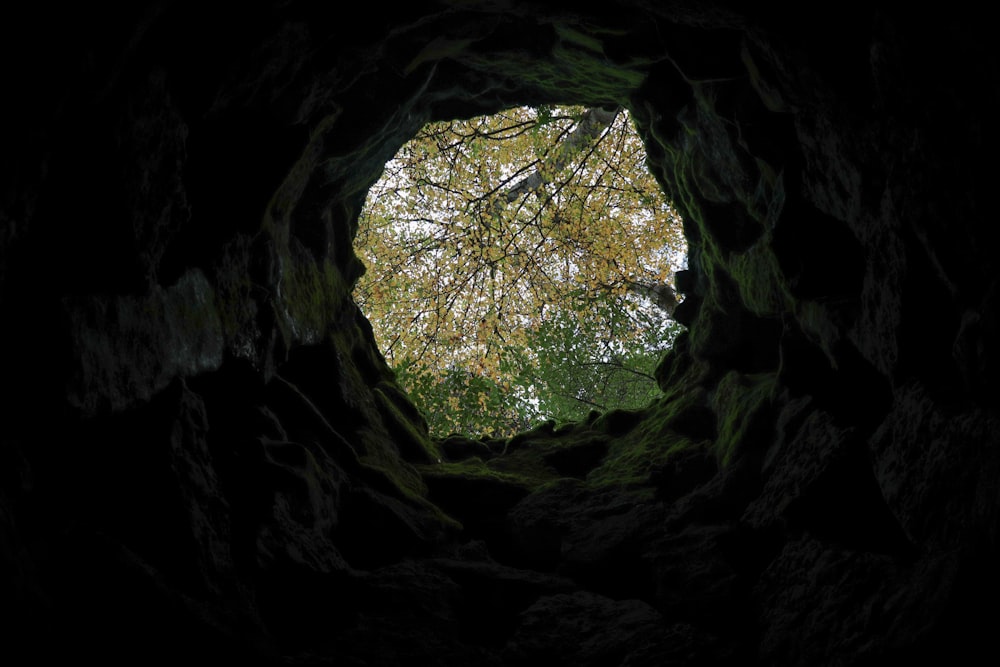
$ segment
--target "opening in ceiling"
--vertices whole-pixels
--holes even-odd
[[[643,407],[659,393],[652,370],[681,328],[670,318],[675,304],[673,274],[686,265],[686,246],[680,218],[648,170],[645,149],[626,110],[544,105],[512,108],[493,115],[429,124],[398,151],[367,196],[354,246],[368,268],[355,290],[355,300],[372,323],[378,344],[400,382],[427,417],[433,435],[444,436],[454,432],[502,437],[527,429],[540,419],[581,420],[592,410]]]

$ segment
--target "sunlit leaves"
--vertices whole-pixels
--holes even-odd
[[[508,432],[524,428],[539,416],[576,417],[586,407],[608,408],[647,401],[654,390],[651,368],[675,326],[649,298],[650,290],[667,282],[683,261],[685,248],[679,220],[645,166],[645,152],[625,111],[618,111],[613,120],[585,142],[571,139],[590,116],[584,108],[515,108],[493,116],[428,125],[387,164],[382,178],[371,190],[361,219],[355,247],[369,269],[356,288],[355,298],[372,323],[381,348],[405,388],[426,411],[435,431]]]

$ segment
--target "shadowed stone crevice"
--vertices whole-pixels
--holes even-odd
[[[749,8],[733,3],[429,3],[357,5],[349,21],[340,5],[276,1],[249,5],[141,2],[112,16],[79,8],[58,16],[43,5],[0,10],[3,81],[11,120],[0,125],[0,371],[5,384],[0,443],[0,614],[16,621],[0,630],[6,665],[98,657],[108,665],[145,661],[326,665],[571,666],[894,664],[919,658],[953,664],[992,650],[1000,537],[998,367],[1000,272],[992,254],[993,192],[1000,76],[988,20],[955,10]],[[350,293],[365,268],[352,249],[358,212],[386,162],[424,122],[483,114],[526,103],[627,107],[647,148],[648,167],[684,219],[689,267],[676,275],[678,337],[655,371],[661,394],[643,409],[607,411],[567,425],[548,422],[506,440],[460,434],[437,440],[389,367]]]
[[[840,545],[861,552],[880,553],[904,559],[916,557],[915,549],[883,499],[868,456],[859,448],[849,449],[827,468],[796,498],[789,503],[784,515],[789,532],[811,534],[826,542]]]
[[[240,114],[194,122],[187,130],[184,146],[188,159],[181,175],[191,208],[198,211],[197,216],[184,222],[169,240],[161,267],[162,279],[167,282],[191,265],[207,270],[217,261],[225,244],[236,234],[253,235],[260,223],[260,214],[271,197],[276,183],[280,183],[306,144],[305,128],[291,127],[261,111],[247,110]],[[213,220],[212,225],[198,224],[198,220]]]
[[[849,300],[859,292],[865,271],[865,261],[862,245],[844,224],[817,210],[805,208],[799,209],[786,205],[773,233],[772,244],[792,293],[796,298],[823,301]]]

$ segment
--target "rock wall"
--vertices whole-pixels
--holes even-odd
[[[925,658],[956,663],[991,646],[997,579],[1000,441],[997,405],[998,272],[989,238],[999,70],[984,21],[974,15],[838,9],[748,10],[735,3],[608,2],[586,11],[569,3],[417,2],[392,9],[299,2],[197,4],[149,2],[115,14],[37,5],[3,9],[6,105],[0,178],[0,373],[5,385],[0,450],[0,606],[12,620],[0,632],[11,665],[90,655],[114,663],[147,659],[341,665],[843,665]],[[351,250],[356,215],[384,163],[424,122],[537,103],[627,104],[648,147],[651,168],[682,213],[691,249],[676,317],[688,329],[657,371],[663,396],[643,411],[613,411],[575,424],[547,424],[503,442],[460,436],[432,441],[417,409],[397,386],[349,292],[364,268]]]

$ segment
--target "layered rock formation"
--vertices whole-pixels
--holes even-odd
[[[151,2],[112,16],[85,10],[5,9],[5,112],[0,189],[0,310],[4,396],[0,451],[0,603],[9,622],[0,630],[9,665],[82,655],[113,663],[147,661],[354,665],[828,665],[894,663],[917,656],[955,663],[991,645],[998,581],[998,266],[989,240],[999,71],[984,22],[974,15],[838,9],[748,10],[737,3],[637,2],[576,3],[416,2],[393,8],[303,2],[231,3]],[[501,443],[466,435],[432,441],[418,411],[396,384],[350,294],[363,268],[351,249],[356,215],[385,161],[425,122],[538,103],[628,105],[647,144],[651,168],[684,216],[691,252],[676,316],[688,329],[658,369],[663,397],[643,411],[611,412],[576,424],[546,425]]]

